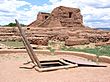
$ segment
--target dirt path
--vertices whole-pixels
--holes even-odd
[[[29,60],[28,56],[26,55],[28,54],[0,54],[0,82],[110,82],[110,66],[109,64],[105,64],[109,67],[81,67],[69,69],[57,70],[58,71],[42,72],[38,72],[33,69],[23,69],[19,68],[23,63]],[[52,59],[63,58],[61,57],[65,58],[78,59],[86,60],[87,59],[77,57],[75,56],[61,55],[57,56],[41,55],[39,53],[38,57],[40,60],[48,59]]]

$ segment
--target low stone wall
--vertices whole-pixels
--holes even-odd
[[[57,51],[56,50],[55,55],[73,55],[81,57],[86,58],[90,60],[96,61],[97,56],[95,54],[91,54],[80,52],[66,51]],[[9,53],[7,54],[11,53],[26,53],[28,52],[24,49],[0,49],[0,54],[6,54]],[[110,63],[110,57],[106,56],[100,56],[99,58],[99,62],[101,62]],[[35,50],[35,53],[40,54],[45,54],[50,55],[51,54],[49,50]],[[21,55],[22,55],[23,54],[21,54]]]
[[[96,59],[96,55],[92,54],[91,54],[80,52],[67,51],[56,51],[56,53],[54,54],[60,55],[64,54],[69,55],[73,55],[86,58],[90,60],[91,60],[95,61]]]
[[[99,58],[99,62],[103,62],[110,63],[110,57],[104,56],[100,56]]]
[[[68,39],[65,41],[65,45],[70,46],[76,45],[80,45],[89,44],[89,41],[86,39],[80,39],[74,38],[76,39],[72,38],[74,39]]]
[[[31,42],[30,43],[38,45],[42,45],[47,46],[48,44],[49,38],[47,37],[35,37],[31,38],[31,37],[27,39]]]

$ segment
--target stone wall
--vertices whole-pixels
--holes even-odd
[[[106,45],[110,45],[110,32],[98,30],[88,29],[85,28],[81,29],[76,29],[76,28],[74,29],[70,27],[69,28],[67,27],[63,27],[47,28],[36,28],[26,29],[24,26],[23,30],[25,30],[25,34],[28,39],[32,44],[43,45],[48,45],[48,41],[50,40],[54,40],[63,41],[67,44],[66,45],[72,46],[77,45],[81,45],[85,44],[94,43],[97,45],[95,46]],[[0,41],[2,41],[13,40],[13,41],[17,40],[21,41],[21,39],[18,29],[15,27],[13,32],[13,28],[2,27],[4,28],[0,28]]]
[[[70,46],[79,45],[83,45],[91,43],[86,39],[82,39],[74,38],[72,39],[68,39],[65,41],[65,45]]]

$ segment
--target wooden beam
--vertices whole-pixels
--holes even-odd
[[[25,46],[30,58],[34,64],[38,65],[39,68],[41,68],[41,66],[40,62],[34,52],[32,47],[31,46],[29,42],[25,36],[24,32],[21,28],[21,26],[17,20],[15,18],[15,21],[20,32],[20,34],[22,37],[22,38],[24,45]]]
[[[59,62],[63,62],[63,63],[68,65],[63,65],[59,66],[55,67],[57,66],[53,67],[55,66],[51,67],[41,68],[35,67],[35,71],[36,70],[40,72],[41,72],[54,71],[55,70],[64,69],[73,68],[79,66],[77,64],[73,64],[68,62],[63,61],[65,60],[60,59]],[[54,65],[54,64],[53,63],[53,65]]]
[[[40,72],[41,72],[54,71],[54,70],[65,69],[77,67],[77,64],[72,64],[64,66],[51,67],[45,68],[41,68],[35,67],[35,71],[36,70]]]

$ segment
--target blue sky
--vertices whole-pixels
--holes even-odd
[[[50,2],[47,0],[23,0],[30,3],[33,5],[42,6],[44,4],[48,4]]]
[[[26,25],[30,23],[36,19],[37,13],[42,11],[43,12],[50,12],[56,7],[60,6],[64,6],[76,8],[80,8],[81,9],[81,13],[83,16],[84,21],[84,25],[89,26],[93,28],[110,28],[110,1],[108,0],[0,0],[0,25],[4,25],[10,23],[10,22],[14,22],[14,19],[18,19],[20,22],[21,23],[26,24]]]

